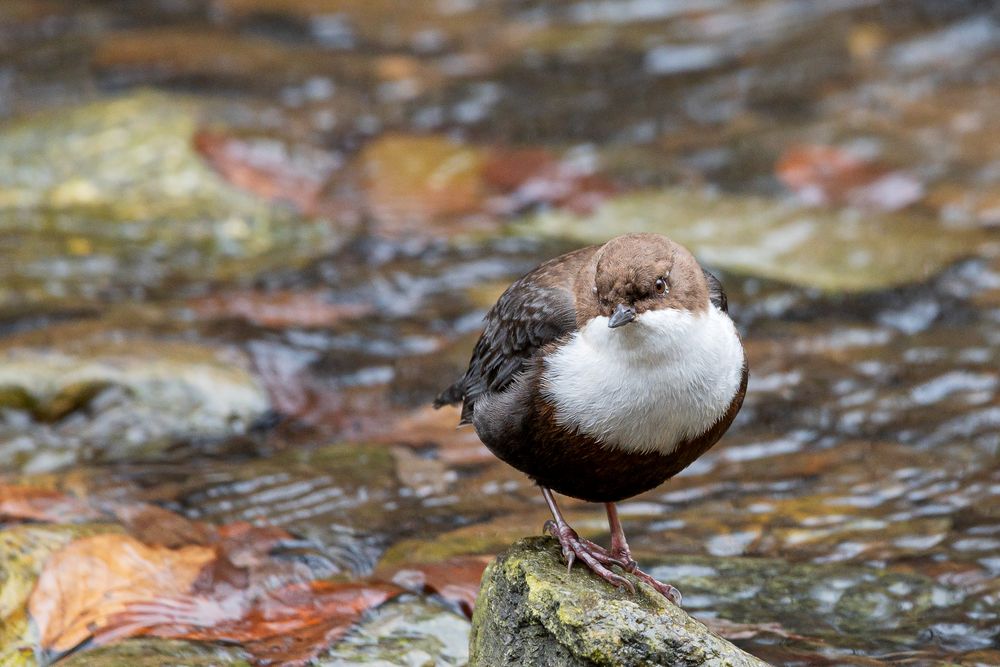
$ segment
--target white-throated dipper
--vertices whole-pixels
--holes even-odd
[[[435,407],[462,402],[461,423],[472,423],[481,440],[497,456],[538,483],[554,518],[545,526],[559,541],[570,568],[577,557],[607,582],[632,589],[631,582],[609,569],[615,564],[650,584],[675,603],[681,599],[676,589],[642,572],[632,558],[614,503],[651,489],[680,472],[719,440],[741,408],[749,374],[742,344],[728,312],[726,296],[719,280],[702,268],[686,248],[659,234],[627,234],[544,262],[511,285],[487,314],[484,332],[475,347],[466,374],[437,398]],[[611,532],[610,550],[578,536],[564,519],[551,492],[605,504]]]

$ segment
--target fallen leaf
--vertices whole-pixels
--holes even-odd
[[[490,187],[503,192],[514,191],[527,181],[538,176],[547,170],[551,169],[557,162],[555,155],[543,148],[523,148],[521,149],[497,149],[492,151],[483,165],[483,178]]]
[[[289,584],[260,596],[249,603],[241,593],[232,593],[224,597],[192,596],[148,600],[130,606],[95,632],[95,642],[102,644],[140,635],[203,641],[224,641],[238,643],[253,656],[257,665],[303,665],[345,634],[362,613],[399,594],[402,590],[389,584],[342,583],[323,581]]]
[[[29,486],[0,484],[0,521],[15,520],[30,520],[57,523],[79,522],[101,518],[103,515],[83,500],[54,490],[33,487]]]
[[[206,524],[190,520],[172,511],[147,503],[116,503],[111,506],[111,510],[120,523],[125,527],[129,534],[148,546],[160,546],[172,549],[190,545],[207,546],[212,542],[214,528]]]
[[[260,291],[245,291],[220,294],[192,299],[188,303],[198,316],[206,318],[239,317],[264,327],[282,328],[295,327],[313,328],[330,327],[341,321],[361,317],[372,312],[371,304],[351,303],[333,303],[327,300],[327,293],[322,291],[293,292],[289,291],[264,292]]]
[[[215,558],[215,550],[209,547],[190,546],[175,550],[162,547],[149,547],[133,537],[124,535],[97,535],[76,540],[52,555],[47,561],[29,600],[28,608],[38,628],[43,648],[63,652],[73,648],[90,637],[91,633],[107,624],[109,619],[134,604],[179,596],[188,592],[206,565]]]
[[[457,605],[466,616],[471,619],[483,572],[488,563],[494,559],[493,555],[471,555],[450,558],[442,562],[405,565],[385,575],[394,583],[408,590],[426,594],[436,594]]]

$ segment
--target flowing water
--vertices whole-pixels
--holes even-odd
[[[496,552],[518,537],[539,532],[546,513],[539,493],[522,475],[493,459],[452,410],[433,411],[429,401],[462,372],[486,310],[508,282],[545,257],[628,230],[659,230],[685,243],[722,278],[749,356],[751,376],[745,407],[722,442],[668,484],[620,505],[626,530],[641,561],[685,592],[685,607],[699,618],[729,620],[736,643],[775,664],[1000,664],[1000,17],[993,2],[954,1],[630,0],[437,0],[425,3],[317,0],[5,1],[0,9],[0,459],[9,481],[50,486],[109,501],[147,501],[213,524],[243,520],[280,525],[300,539],[293,551],[314,576],[364,576],[385,565]],[[456,617],[436,626],[441,662],[460,662],[466,624]],[[567,500],[564,507],[581,532],[606,540],[601,507]]]

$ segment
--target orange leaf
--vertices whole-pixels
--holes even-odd
[[[202,570],[216,555],[211,547],[190,546],[175,550],[162,547],[150,547],[127,535],[98,535],[76,540],[54,554],[47,561],[29,600],[29,610],[39,629],[42,647],[62,652],[71,649],[90,637],[91,633],[105,625],[110,617],[123,611],[131,604],[184,594],[189,590]]]
[[[32,520],[57,523],[96,519],[102,516],[98,511],[92,508],[84,501],[72,496],[53,490],[17,485],[0,485],[0,520]]]

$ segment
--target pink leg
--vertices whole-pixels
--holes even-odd
[[[611,534],[611,548],[609,554],[610,558],[622,565],[623,569],[649,584],[655,589],[676,605],[681,605],[681,594],[676,588],[668,584],[660,582],[638,568],[637,562],[633,559],[614,503],[605,503]]]
[[[630,592],[635,593],[634,585],[625,578],[613,572],[608,568],[612,565],[622,565],[622,563],[608,554],[606,550],[590,541],[579,537],[577,533],[570,527],[563,517],[550,490],[545,487],[541,487],[542,493],[553,516],[553,520],[547,521],[544,528],[559,541],[569,570],[577,557],[598,576],[615,586],[627,588]]]

